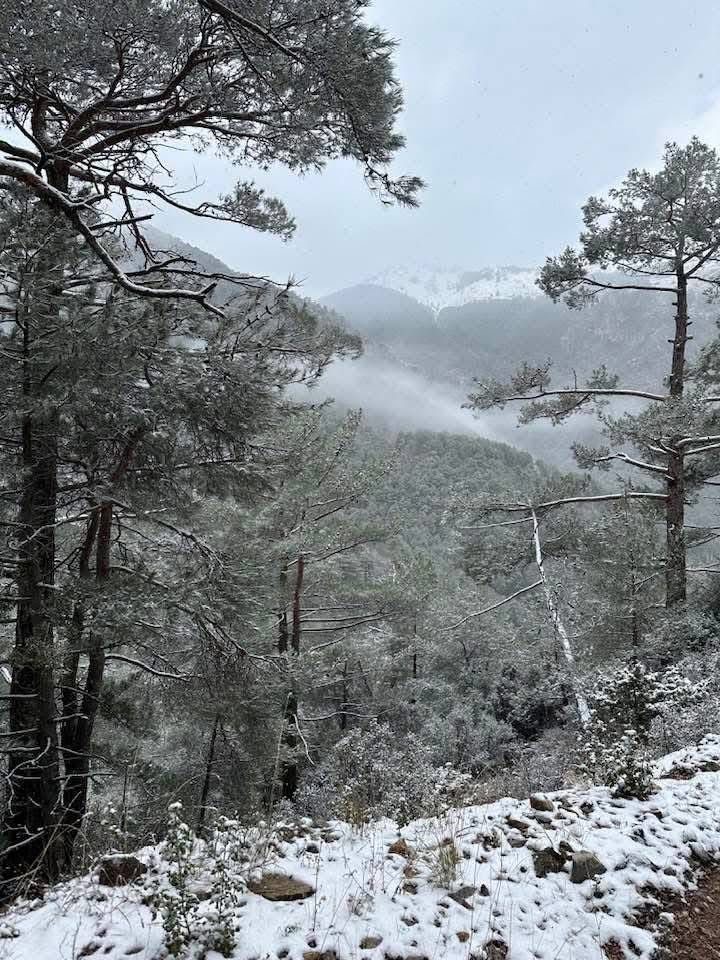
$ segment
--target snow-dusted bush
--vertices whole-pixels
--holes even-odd
[[[233,868],[238,861],[232,821],[223,818],[217,823],[210,845],[198,840],[182,817],[182,804],[174,803],[169,806],[167,837],[162,847],[162,861],[167,870],[157,875],[148,899],[162,917],[167,954],[186,960],[201,960],[212,950],[224,957],[230,957],[236,945],[237,913],[238,900],[242,882]]]
[[[576,735],[567,728],[556,727],[545,731],[539,739],[531,743],[514,747],[509,752],[506,764],[501,767],[490,769],[477,783],[477,802],[492,802],[508,796],[523,799],[536,792],[559,790],[577,781],[577,748]]]
[[[374,819],[388,817],[403,823],[420,816],[437,814],[450,806],[469,802],[472,782],[471,778],[447,765],[439,767],[433,764],[429,747],[414,734],[406,734],[399,738],[387,724],[373,722],[365,728],[357,728],[337,743],[322,763],[307,774],[300,787],[296,800],[297,809],[316,818],[334,817],[359,825]]]
[[[427,743],[434,758],[449,758],[454,767],[462,770],[478,772],[498,764],[517,743],[513,729],[508,723],[498,720],[491,714],[479,709],[476,703],[465,701],[454,705],[450,711],[428,717],[422,728],[423,742]]]
[[[654,755],[653,726],[669,712],[694,702],[700,694],[700,688],[674,666],[662,672],[653,671],[640,661],[634,660],[598,676],[588,696],[591,707],[591,720],[588,728],[581,736],[585,766],[591,776],[609,785],[618,796],[645,798],[652,792],[652,760]]]

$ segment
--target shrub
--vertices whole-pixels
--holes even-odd
[[[325,760],[305,777],[296,797],[296,805],[300,811],[316,818],[331,817],[342,819],[359,826],[371,820],[387,817],[404,824],[415,817],[436,815],[451,805],[458,805],[469,800],[472,782],[470,777],[455,770],[449,765],[437,768],[432,762],[429,748],[414,734],[404,734],[401,741],[387,724],[373,722],[367,728],[356,728],[334,746]]]
[[[206,956],[209,951],[215,951],[225,957],[230,957],[236,946],[236,916],[239,892],[242,882],[233,869],[236,853],[233,838],[233,821],[223,819],[218,823],[209,846],[198,840],[181,817],[182,805],[174,802],[169,808],[167,836],[161,850],[167,869],[166,874],[158,876],[149,900],[162,916],[166,950],[170,956],[195,960]]]
[[[589,695],[591,707],[591,723],[581,736],[585,767],[592,776],[608,784],[616,795],[644,799],[652,792],[653,724],[668,712],[690,703],[702,695],[701,686],[693,683],[674,666],[661,673],[649,670],[642,662],[634,660],[599,676]]]

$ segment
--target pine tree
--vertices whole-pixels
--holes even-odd
[[[668,143],[660,171],[631,170],[626,179],[605,198],[590,197],[583,209],[585,226],[579,252],[569,247],[558,257],[548,259],[537,283],[550,298],[577,310],[593,298],[628,289],[667,303],[668,328],[658,328],[657,338],[669,338],[668,375],[662,392],[648,387],[625,387],[601,365],[583,382],[557,388],[551,383],[551,361],[537,365],[526,362],[508,382],[484,381],[469,399],[469,406],[479,410],[522,400],[521,422],[548,417],[555,425],[588,406],[600,412],[608,445],[592,449],[576,445],[575,452],[581,466],[606,467],[616,461],[640,473],[649,486],[588,498],[594,503],[631,499],[654,500],[664,505],[666,534],[665,578],[667,607],[683,604],[687,595],[687,535],[685,519],[686,504],[696,488],[711,478],[714,468],[706,456],[720,445],[717,405],[718,399],[701,366],[693,371],[688,362],[692,288],[711,295],[720,288],[717,270],[720,259],[720,159],[717,152],[694,138],[686,147]],[[646,401],[646,407],[638,414],[612,415],[606,406],[613,400]]]

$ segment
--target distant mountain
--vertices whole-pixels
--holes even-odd
[[[386,334],[393,338],[406,335],[415,337],[437,329],[436,317],[433,311],[422,302],[392,288],[366,283],[346,288],[322,299],[322,304],[342,315],[353,329],[364,336],[382,339]]]
[[[606,293],[580,312],[552,302],[534,285],[535,271],[522,268],[495,268],[468,274],[429,269],[426,277],[401,267],[387,271],[383,278],[388,287],[377,282],[348,287],[326,298],[322,302],[345,318],[349,326],[366,338],[368,350],[381,349],[435,381],[464,386],[475,377],[507,377],[521,361],[541,362],[552,357],[558,378],[575,377],[582,379],[603,363],[631,386],[642,388],[659,387],[667,373],[667,341],[674,333],[674,312],[671,296],[630,290]],[[699,345],[714,335],[718,309],[696,294],[691,303],[694,339],[689,346],[690,358]],[[463,277],[484,277],[464,283]]]
[[[535,284],[538,271],[534,268],[511,266],[498,266],[469,271],[463,270],[440,269],[426,266],[392,268],[371,278],[367,283],[402,293],[428,308],[436,315],[448,307],[458,307],[472,302],[523,297],[538,297],[542,294]]]
[[[554,463],[567,464],[568,433],[541,423],[517,428],[514,409],[475,417],[462,407],[476,377],[506,377],[524,360],[540,362],[552,357],[557,380],[576,377],[581,381],[602,364],[620,375],[623,385],[644,389],[658,389],[667,373],[667,341],[673,331],[673,307],[669,296],[627,290],[605,295],[582,311],[571,311],[543,296],[535,284],[536,270],[517,267],[496,267],[473,271],[397,267],[372,280],[345,288],[319,301],[365,340],[365,355],[359,360],[334,363],[313,389],[316,397],[334,396],[341,406],[362,407],[370,421],[393,431],[425,429],[477,435],[511,443]],[[152,243],[193,260],[210,272],[233,274],[221,261],[177,238],[154,231]],[[689,346],[691,359],[698,346],[717,334],[718,308],[697,297],[691,303],[694,339]],[[572,437],[590,443],[595,429],[589,416],[573,421]],[[221,283],[221,296],[230,296],[232,288]]]

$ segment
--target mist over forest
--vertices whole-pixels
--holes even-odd
[[[198,960],[702,960],[720,954],[720,188],[719,10],[692,0],[679,18],[667,0],[616,7],[586,3],[432,4],[400,0],[6,0],[0,9],[0,959],[75,960],[86,957]]]

